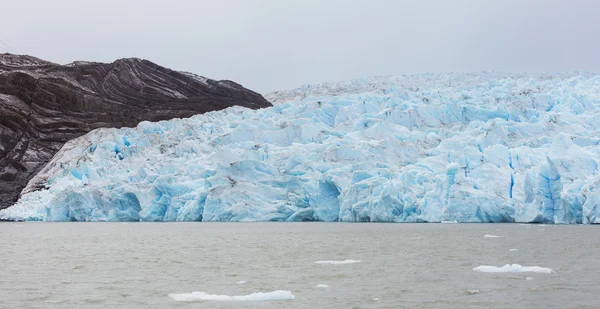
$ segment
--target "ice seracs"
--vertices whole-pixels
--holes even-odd
[[[335,84],[323,83],[266,95],[276,106],[255,111],[237,107],[192,117],[154,123],[142,122],[135,128],[97,130],[67,143],[48,165],[31,181],[17,204],[0,213],[0,218],[16,220],[81,221],[339,221],[366,222],[515,222],[538,223],[600,223],[600,76],[589,73],[548,74],[510,74],[486,72],[478,74],[435,74],[363,79]]]

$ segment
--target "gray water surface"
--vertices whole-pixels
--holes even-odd
[[[0,308],[396,308],[600,308],[600,226],[555,226],[504,224],[355,224],[333,223],[0,223]],[[296,299],[270,302],[176,302],[167,294],[199,291],[213,294],[242,295],[276,290],[292,291]],[[509,263],[553,268],[553,274],[523,273],[496,274],[475,272],[473,268],[480,265],[501,266]],[[359,259],[362,263],[339,265],[315,264],[314,261]],[[330,288],[316,288],[317,284],[327,284]],[[486,234],[501,236],[497,238],[484,238]]]

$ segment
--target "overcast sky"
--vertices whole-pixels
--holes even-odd
[[[173,69],[188,71],[216,79],[230,79],[262,93],[323,81],[345,80],[364,76],[432,72],[469,72],[485,70],[514,71],[565,71],[580,70],[600,72],[600,1],[592,0],[441,0],[437,1],[365,0],[176,0],[100,1],[56,0],[20,1],[1,0],[0,52],[27,54],[63,64],[78,60],[110,62],[122,57],[141,57]]]

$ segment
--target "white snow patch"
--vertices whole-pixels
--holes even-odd
[[[288,300],[293,300],[295,297],[290,291],[278,290],[271,292],[260,292],[242,296],[234,296],[224,295],[210,294],[203,292],[198,292],[175,294],[169,294],[168,296],[176,301],[265,301]]]
[[[553,272],[553,269],[536,266],[524,266],[517,264],[507,264],[501,267],[483,265],[473,268],[474,271],[494,273],[498,273],[521,272],[529,272],[544,273],[548,274]]]
[[[488,234],[484,235],[484,238],[500,238],[503,236],[491,235]]]
[[[325,284],[318,284],[317,283],[316,288],[329,288],[329,285]]]
[[[342,264],[346,264],[361,263],[361,261],[359,260],[344,260],[340,261],[332,260],[325,260],[321,261],[317,261],[314,263],[319,264],[332,264],[337,265]]]

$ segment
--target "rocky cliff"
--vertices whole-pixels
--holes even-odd
[[[27,183],[53,156],[65,142],[100,127],[131,127],[144,120],[155,121],[187,117],[197,114],[238,105],[256,109],[272,105],[261,96],[231,81],[216,81],[192,74],[170,70],[146,60],[131,58],[117,60],[113,63],[77,62],[66,65],[55,64],[34,57],[8,54],[0,54],[0,210],[14,203]]]

